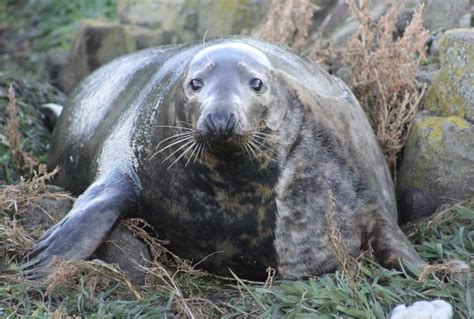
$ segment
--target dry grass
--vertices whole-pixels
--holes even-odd
[[[10,212],[12,216],[25,216],[27,211],[38,203],[38,201],[44,198],[51,198],[53,199],[65,197],[71,198],[67,193],[50,193],[46,183],[52,179],[59,169],[57,168],[51,172],[47,172],[46,165],[38,165],[38,170],[33,170],[31,179],[23,180],[17,185],[7,185],[0,188],[0,211],[6,212]]]
[[[307,41],[312,23],[312,18],[315,12],[320,9],[317,5],[312,4],[310,0],[273,0],[270,11],[267,16],[266,20],[256,27],[252,33],[253,36],[272,42],[286,45],[299,52],[303,48]]]
[[[32,156],[25,152],[21,148],[21,135],[19,130],[20,124],[18,114],[18,110],[16,102],[16,97],[14,89],[11,83],[8,90],[9,103],[7,108],[7,112],[8,118],[5,133],[6,131],[6,139],[5,143],[9,148],[12,164],[22,173],[30,174],[33,170],[38,164]]]
[[[423,93],[418,92],[415,81],[415,76],[419,65],[425,55],[425,44],[429,33],[423,28],[421,14],[424,5],[419,6],[401,38],[396,36],[396,27],[397,17],[402,7],[393,0],[389,11],[376,22],[371,16],[368,0],[360,1],[359,8],[353,0],[348,1],[351,14],[358,25],[357,32],[351,37],[342,53],[343,60],[350,69],[349,85],[352,89],[367,113],[376,132],[377,138],[383,150],[392,172],[395,173],[397,156],[403,147],[407,137],[408,126],[420,105]]]
[[[420,92],[416,87],[415,77],[419,64],[424,58],[428,32],[423,28],[421,15],[423,4],[418,7],[410,23],[401,37],[397,37],[397,17],[403,5],[393,0],[387,13],[377,20],[371,16],[369,0],[361,0],[359,6],[352,0],[348,0],[351,15],[358,25],[357,30],[343,48],[335,49],[330,43],[324,42],[318,31],[311,31],[313,14],[319,9],[308,0],[294,0],[290,1],[274,0],[268,18],[258,26],[252,35],[276,43],[284,44],[305,55],[311,60],[324,65],[326,67],[344,65],[348,70],[349,76],[346,80],[366,112],[375,131],[392,173],[395,178],[397,158],[406,141],[409,123],[421,104],[424,90]]]
[[[38,208],[47,215],[49,214],[39,205],[40,201],[46,198],[50,199],[71,198],[69,194],[61,192],[54,193],[50,193],[46,184],[57,172],[57,169],[48,173],[45,165],[40,165],[37,171],[33,171],[32,176],[29,180],[24,180],[16,185],[7,185],[0,188],[0,260],[5,259],[11,260],[21,258],[27,252],[34,242],[34,238],[38,237],[43,230],[38,224],[36,229],[26,229],[20,220],[26,218],[30,210],[34,208]]]
[[[348,252],[348,250],[344,242],[343,242],[341,234],[336,224],[334,219],[336,207],[332,191],[328,191],[328,210],[326,215],[328,230],[328,236],[331,249],[336,260],[338,265],[338,269],[343,277],[347,278],[351,282],[355,282],[359,276],[358,271],[359,267],[357,262]]]

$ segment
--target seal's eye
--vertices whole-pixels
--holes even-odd
[[[192,79],[189,84],[191,88],[194,92],[196,92],[201,89],[203,85],[203,81],[200,79]]]
[[[261,80],[257,78],[252,78],[254,79],[250,80],[249,84],[252,89],[257,92],[261,91],[261,90],[263,87],[263,82]]]

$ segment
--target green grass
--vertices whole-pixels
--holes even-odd
[[[79,26],[80,20],[85,19],[99,19],[112,20],[116,19],[116,0],[0,0],[0,26],[8,26],[11,31],[17,34],[23,45],[27,46],[26,53],[22,52],[23,48],[18,51],[11,52],[11,54],[18,55],[19,59],[26,60],[23,64],[23,68],[31,71],[36,74],[40,74],[42,67],[42,63],[45,54],[48,50],[60,48],[67,49],[72,45],[74,37]]]
[[[24,0],[20,1],[16,0],[5,0],[0,2],[0,21],[4,21],[13,24],[17,31],[19,31],[29,28],[34,27],[34,40],[36,45],[34,50],[46,51],[52,48],[62,47],[68,48],[71,44],[80,20],[89,18],[93,19],[97,18],[112,19],[116,18],[116,0]]]
[[[90,267],[75,274],[48,291],[46,283],[30,283],[15,279],[11,275],[18,266],[18,259],[8,259],[13,261],[0,274],[0,316],[19,315],[46,317],[54,312],[64,314],[94,317],[129,317],[152,318],[185,314],[189,311],[197,316],[221,316],[226,318],[243,317],[334,318],[383,318],[398,304],[409,304],[419,300],[430,300],[441,298],[452,304],[455,310],[455,318],[474,318],[474,284],[465,276],[459,276],[450,280],[442,280],[431,274],[421,283],[407,272],[385,269],[369,259],[363,262],[356,280],[352,280],[340,272],[304,280],[286,281],[275,280],[271,288],[263,284],[245,282],[237,278],[225,280],[184,271],[179,273],[172,282],[163,277],[149,276],[153,284],[147,287],[135,288],[142,297],[137,297],[119,277],[111,276],[97,264],[89,263]],[[424,221],[410,225],[406,229],[422,257],[433,262],[446,258],[456,258],[469,263],[472,258],[474,239],[474,201],[460,206],[455,206],[441,214],[437,221]],[[182,292],[184,299],[178,297]],[[176,288],[169,284],[174,283]]]

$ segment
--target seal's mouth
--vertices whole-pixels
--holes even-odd
[[[259,164],[262,167],[265,162],[272,161],[276,161],[276,152],[274,146],[279,143],[269,134],[256,129],[237,134],[236,133],[224,135],[206,132],[204,132],[193,127],[163,126],[159,126],[163,128],[178,130],[178,131],[162,139],[155,147],[155,152],[151,155],[150,160],[157,158],[164,164],[168,165],[168,169],[179,162],[184,163],[185,168],[188,164],[201,163],[206,163],[210,157],[224,161],[233,160],[249,160]]]

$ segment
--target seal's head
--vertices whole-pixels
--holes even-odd
[[[183,89],[186,100],[183,106],[186,117],[185,121],[192,123],[196,130],[198,140],[207,144],[213,153],[226,152],[238,152],[243,143],[254,133],[268,127],[266,122],[270,111],[271,102],[274,97],[270,94],[271,88],[270,81],[272,66],[265,54],[250,45],[239,43],[227,43],[210,46],[200,51],[190,61],[183,83]]]

